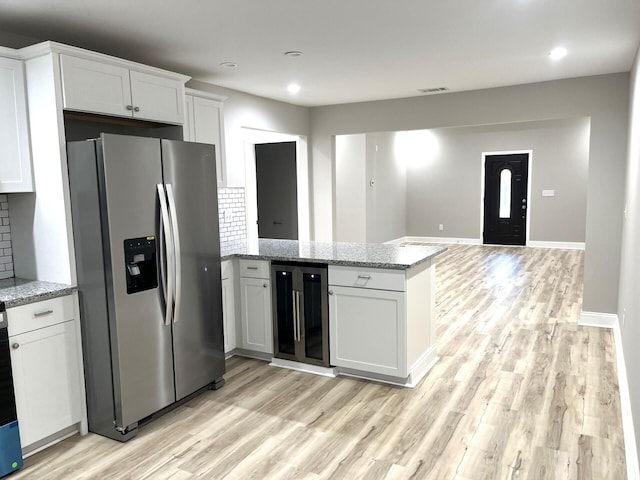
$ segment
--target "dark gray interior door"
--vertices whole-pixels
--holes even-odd
[[[296,142],[280,142],[282,143],[255,144],[258,217],[258,237],[263,238],[288,239],[298,240],[297,174],[296,165]]]
[[[528,205],[527,190],[528,168],[528,153],[519,154],[490,155],[485,157],[485,183],[483,244],[511,245],[526,245],[526,221]]]

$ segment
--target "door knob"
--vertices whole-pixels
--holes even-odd
[[[20,346],[20,344],[16,342],[12,344],[12,348],[14,349],[18,349]]]
[[[267,283],[263,284],[263,288],[267,288],[269,286],[266,284]]]
[[[526,206],[524,205],[522,205],[522,210],[525,210],[526,208]]]

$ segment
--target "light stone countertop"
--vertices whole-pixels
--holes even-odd
[[[47,299],[68,295],[78,288],[73,285],[63,284],[17,278],[6,279],[0,280],[0,301],[5,303],[6,308],[10,308]]]
[[[389,244],[373,244],[359,243],[303,241],[291,240],[260,239],[256,242],[250,242],[244,241],[221,244],[221,255],[223,260],[235,257],[241,258],[283,261],[292,261],[378,268],[395,269],[409,269],[446,251],[446,247],[434,246],[404,246]]]

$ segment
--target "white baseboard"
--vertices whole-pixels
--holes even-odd
[[[453,245],[457,244],[464,245],[483,245],[482,239],[478,238],[435,237],[409,236],[405,236],[385,242],[388,244],[400,244],[413,242],[422,243],[448,244]],[[529,241],[526,247],[537,248],[568,249],[575,250],[585,250],[585,242],[566,242],[544,241]]]
[[[386,242],[388,244],[400,244],[408,242],[426,243],[445,244],[456,245],[454,244],[475,245],[482,245],[481,239],[473,238],[465,238],[443,237],[432,237],[410,236],[405,236]]]
[[[585,242],[567,242],[545,241],[529,241],[527,245],[528,247],[537,248],[563,249],[580,250],[585,250]]]
[[[615,328],[618,323],[618,318],[616,314],[602,313],[597,312],[581,311],[580,318],[578,324],[582,326],[598,327],[605,328]]]
[[[578,325],[585,326],[607,328],[611,328],[613,332],[616,357],[616,364],[618,375],[618,381],[621,404],[621,411],[627,471],[627,476],[628,480],[640,480],[640,466],[638,461],[637,448],[629,390],[628,380],[622,342],[621,333],[618,316],[614,314],[591,312],[586,312],[582,311]]]

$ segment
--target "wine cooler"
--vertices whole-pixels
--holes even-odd
[[[272,262],[271,266],[274,345],[274,357],[328,367],[329,362],[327,265],[280,262]]]

